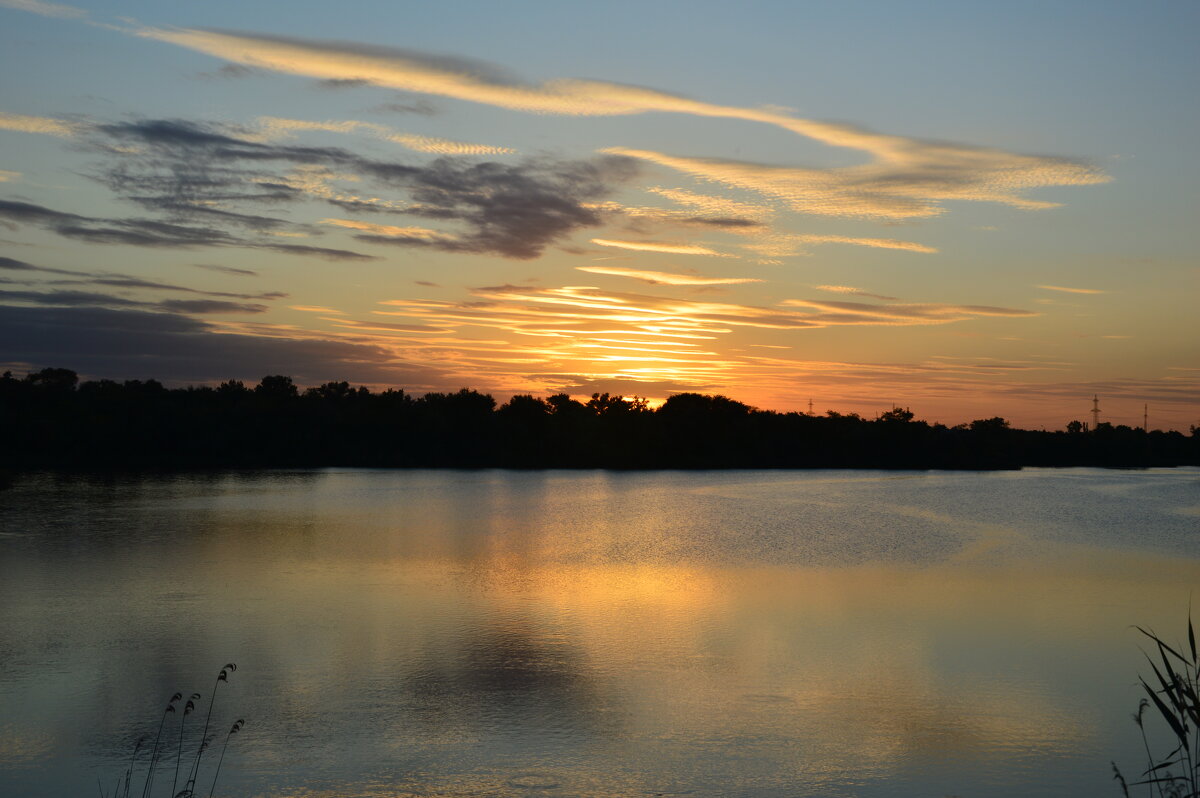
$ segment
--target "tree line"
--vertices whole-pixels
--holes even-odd
[[[889,468],[990,469],[1029,466],[1167,466],[1200,464],[1200,432],[1150,431],[1102,423],[1090,432],[1074,421],[1060,431],[1022,431],[998,416],[951,427],[919,420],[909,410],[896,408],[874,419],[830,411],[823,416],[757,409],[724,396],[680,392],[653,410],[644,399],[598,393],[581,402],[562,393],[544,398],[521,394],[500,405],[489,395],[468,389],[417,396],[398,389],[377,392],[336,381],[302,390],[286,375],[267,376],[253,387],[232,379],[215,387],[167,388],[156,380],[80,381],[74,371],[51,367],[16,378],[9,372],[0,377],[0,468],[224,468],[358,466],[364,467],[649,468]]]

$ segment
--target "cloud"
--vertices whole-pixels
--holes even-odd
[[[136,308],[191,314],[262,313],[268,310],[268,306],[256,303],[239,303],[220,300],[177,300],[143,301],[105,293],[68,290],[52,290],[43,292],[27,291],[0,291],[0,301],[67,307]]]
[[[356,236],[361,241],[431,247],[452,252],[490,253],[520,260],[539,256],[544,247],[567,236],[578,229],[602,224],[600,215],[585,205],[612,191],[615,186],[631,178],[635,171],[630,160],[604,157],[587,161],[530,160],[511,165],[492,162],[466,163],[443,157],[424,167],[410,169],[391,178],[386,168],[362,164],[361,168],[407,189],[414,204],[402,212],[431,219],[465,223],[467,231],[449,238],[363,234]]]
[[[230,80],[241,79],[250,77],[260,74],[259,71],[237,64],[225,64],[211,72],[201,73],[199,77],[207,79],[216,78]]]
[[[53,18],[76,19],[88,16],[86,11],[72,6],[48,2],[44,0],[0,0],[0,7],[15,9]]]
[[[407,134],[396,134],[385,137],[389,140],[415,151],[445,155],[484,155],[511,154],[517,152],[510,148],[499,146],[466,143],[442,138]]]
[[[342,311],[322,306],[296,305],[290,305],[289,309],[305,312],[321,313],[335,315],[341,315],[345,312]]]
[[[646,190],[664,197],[680,204],[696,208],[705,213],[739,217],[762,218],[773,216],[775,212],[771,206],[733,200],[727,198],[701,194],[683,189],[671,189],[660,187],[651,187]]]
[[[18,271],[39,271],[40,267],[15,259],[5,256],[0,256],[0,269]]]
[[[214,228],[179,225],[150,219],[129,218],[125,219],[109,219],[88,217],[60,211],[29,203],[0,200],[0,218],[20,223],[29,223],[44,227],[61,236],[94,244],[115,244],[145,247],[172,248],[221,247],[229,246],[264,249],[297,255],[311,255],[330,260],[357,261],[377,259],[372,256],[346,250],[300,245],[283,244],[267,241],[240,238]]]
[[[603,116],[661,112],[734,119],[773,125],[830,146],[856,149],[870,154],[871,163],[834,169],[782,167],[720,159],[684,158],[646,150],[618,148],[610,152],[640,158],[696,176],[775,196],[799,212],[838,216],[901,219],[934,216],[944,211],[943,202],[954,200],[989,201],[1026,209],[1053,207],[1053,203],[1027,199],[1021,192],[1039,187],[1096,184],[1110,179],[1095,167],[1065,158],[1011,154],[1004,151],[872,133],[855,127],[794,117],[779,110],[716,105],[648,88],[595,81],[562,79],[539,84],[524,83],[487,64],[408,50],[214,30],[143,28],[138,35],[170,43],[244,65],[324,79],[365,81],[376,85],[534,113],[586,116]]]
[[[946,201],[990,201],[1028,210],[1056,207],[1051,203],[1023,198],[1021,190],[1048,186],[1085,185],[1106,182],[1109,178],[1092,167],[1065,159],[1016,155],[996,150],[926,143],[908,139],[870,136],[865,144],[887,139],[889,145],[867,148],[877,159],[868,164],[830,169],[787,167],[717,158],[695,158],[622,147],[606,148],[604,152],[648,161],[698,178],[753,191],[781,200],[795,212],[827,216],[895,220],[930,217],[944,213]]]
[[[764,223],[756,219],[736,216],[698,216],[694,210],[667,209],[655,207],[626,205],[615,201],[587,203],[588,207],[612,217],[622,217],[629,222],[628,229],[643,234],[662,226],[685,227],[693,227],[741,235],[760,235],[768,229]]]
[[[780,302],[783,307],[813,309],[823,312],[818,317],[828,324],[869,324],[871,318],[882,324],[937,324],[964,320],[974,317],[998,316],[1003,317],[1028,317],[1040,315],[1034,312],[1018,309],[977,305],[931,304],[872,304],[856,302],[790,299]]]
[[[18,179],[22,176],[20,172],[5,170],[0,170],[0,182],[6,182]]]
[[[887,301],[896,301],[897,297],[869,293],[856,287],[836,285],[815,285],[814,289],[835,293],[855,295]]]
[[[601,322],[627,332],[725,334],[734,326],[781,330],[804,329],[847,324],[896,326],[942,324],[984,316],[1025,317],[1038,315],[1026,310],[988,306],[935,304],[880,304],[809,300],[784,300],[774,307],[753,306],[604,291],[589,287],[536,288],[507,285],[473,289],[484,301],[459,304],[429,300],[387,300],[380,304],[403,308],[402,314],[435,320],[440,323],[483,323],[487,326],[533,334],[549,334],[552,326],[574,327],[586,321]]]
[[[835,235],[795,234],[770,234],[759,237],[756,242],[741,245],[743,248],[764,257],[775,258],[808,253],[805,245],[840,244],[923,253],[937,253],[937,249],[914,242],[892,239],[853,237]]]
[[[449,328],[419,324],[403,324],[374,321],[363,321],[348,319],[331,320],[335,325],[357,331],[392,333],[441,334],[451,332]]]
[[[397,361],[395,351],[376,345],[328,338],[292,339],[229,332],[211,323],[172,313],[90,307],[24,307],[0,305],[0,340],[5,341],[5,356],[40,367],[65,365],[87,374],[116,378],[155,378],[170,382],[211,383],[230,378],[255,381],[265,374],[288,373],[301,384],[316,384],[338,378],[371,384],[399,384],[411,388],[443,386],[451,380],[438,366]]]
[[[689,244],[666,242],[640,242],[593,238],[591,242],[601,246],[656,253],[690,255],[699,255],[721,257],[731,257],[704,246]]]
[[[415,241],[431,242],[438,241],[449,243],[458,240],[453,236],[427,228],[412,226],[383,225],[355,220],[332,218],[321,219],[321,224],[336,226],[361,231],[377,237]]]
[[[402,133],[380,124],[355,120],[336,120],[312,121],[265,116],[258,119],[264,138],[288,137],[295,131],[326,131],[346,134],[365,132],[378,138],[396,143],[415,151],[445,155],[482,155],[511,154],[516,151],[506,147],[467,143],[442,138]]]
[[[726,285],[762,282],[760,278],[709,278],[691,274],[683,274],[633,269],[620,267],[586,266],[576,266],[576,270],[592,273],[626,277],[657,285],[706,286]]]
[[[362,158],[340,148],[287,146],[240,138],[220,129],[177,120],[150,120],[97,127],[100,135],[150,150],[133,154],[111,152],[119,163],[103,177],[108,186],[139,202],[217,222],[250,226],[280,221],[228,212],[213,205],[227,202],[296,199],[308,192],[354,211],[376,205],[387,210],[466,226],[466,231],[453,230],[440,235],[391,235],[365,231],[356,237],[372,243],[431,247],[452,252],[488,253],[521,259],[536,258],[546,246],[583,227],[598,226],[604,220],[590,206],[636,174],[635,161],[612,156],[574,161],[539,158],[508,164],[445,156],[423,165],[410,165]],[[341,194],[329,186],[338,177],[372,181],[384,187],[402,190],[410,201],[397,203]],[[292,175],[277,175],[265,169],[267,163],[292,165]]]
[[[55,285],[69,285],[92,284],[125,289],[171,291],[211,297],[252,300],[273,300],[286,297],[287,293],[277,292],[243,293],[205,290],[141,278],[113,272],[94,272],[38,266],[0,255],[0,269],[23,272],[24,280],[8,282],[20,282],[35,284],[47,281],[39,279],[42,275],[49,274],[66,277],[71,279],[56,279],[48,281]]]
[[[1080,288],[1067,287],[1050,285],[1038,285],[1037,287],[1041,289],[1077,294],[1087,294],[1091,295],[1108,293],[1106,291],[1098,289]]]
[[[165,311],[192,314],[256,313],[266,312],[268,306],[260,304],[240,303],[218,300],[165,300],[155,304],[156,307]]]
[[[83,127],[75,123],[53,118],[13,114],[0,112],[0,129],[12,130],[22,132],[49,135],[67,138],[75,136]]]
[[[988,316],[1015,318],[1036,315],[1022,310],[971,305],[794,302],[763,306],[657,296],[579,286],[552,288],[512,285],[472,288],[473,299],[457,302],[428,299],[384,300],[374,314],[406,324],[418,324],[450,331],[451,335],[394,336],[408,355],[456,365],[492,385],[509,385],[513,391],[561,390],[563,374],[607,384],[613,380],[648,385],[668,383],[680,390],[736,389],[786,396],[797,375],[821,373],[841,378],[860,369],[877,384],[883,375],[894,380],[911,373],[964,374],[968,370],[939,363],[914,371],[907,365],[860,367],[852,364],[830,365],[781,357],[752,347],[760,341],[779,341],[778,334],[844,325],[881,326],[945,325]],[[996,368],[976,368],[973,375],[995,374]]]
[[[252,270],[222,265],[193,263],[192,267],[239,276],[258,276],[258,273]]]
[[[417,114],[427,116],[432,116],[438,113],[437,107],[432,103],[426,100],[414,100],[410,101],[382,103],[372,107],[371,111],[405,114]]]

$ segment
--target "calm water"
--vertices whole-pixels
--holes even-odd
[[[997,473],[764,472],[665,473],[329,470],[129,479],[24,478],[0,494],[0,787],[3,796],[96,796],[98,776],[110,791],[140,736],[155,733],[164,701],[176,690],[209,694],[219,666],[233,660],[240,668],[217,694],[213,725],[222,735],[236,716],[248,721],[229,747],[216,793],[225,796],[780,796],[1116,796],[1109,760],[1132,772],[1145,765],[1131,714],[1142,664],[1134,622],[1182,640],[1190,594],[1200,583],[1200,469],[1149,471],[1043,470]],[[174,761],[172,746],[154,794],[168,794]],[[214,754],[207,754],[199,794],[208,795]],[[186,729],[188,751],[199,727]]]

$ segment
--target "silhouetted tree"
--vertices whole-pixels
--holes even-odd
[[[1187,435],[1102,423],[1089,435],[1076,420],[1058,432],[1016,430],[1000,416],[951,427],[919,421],[909,409],[894,408],[873,421],[830,410],[824,417],[758,410],[724,396],[684,393],[673,395],[655,412],[643,398],[596,393],[584,404],[560,393],[544,399],[518,394],[498,408],[492,396],[468,389],[415,397],[395,388],[378,393],[338,380],[302,391],[286,375],[269,375],[252,389],[235,380],[217,386],[168,389],[156,380],[80,380],[73,370],[52,368],[32,372],[22,379],[0,374],[0,417],[5,423],[0,468],[55,467],[217,467],[334,465],[679,468],[778,467],[991,468],[1025,465],[1200,465],[1200,430]]]

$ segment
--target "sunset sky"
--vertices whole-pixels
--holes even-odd
[[[1199,4],[1192,2],[674,2],[232,3],[93,2],[74,6],[29,0],[0,1],[0,369],[73,368],[86,378],[156,378],[175,386],[288,373],[304,386],[336,379],[421,393],[469,386],[495,395],[610,392],[661,400],[681,390],[723,394],[766,409],[877,413],[896,404],[948,425],[999,414],[1031,429],[1090,419],[1091,396],[1099,393],[1103,420],[1138,426],[1148,403],[1151,427],[1185,429],[1200,422],[1200,202]]]

